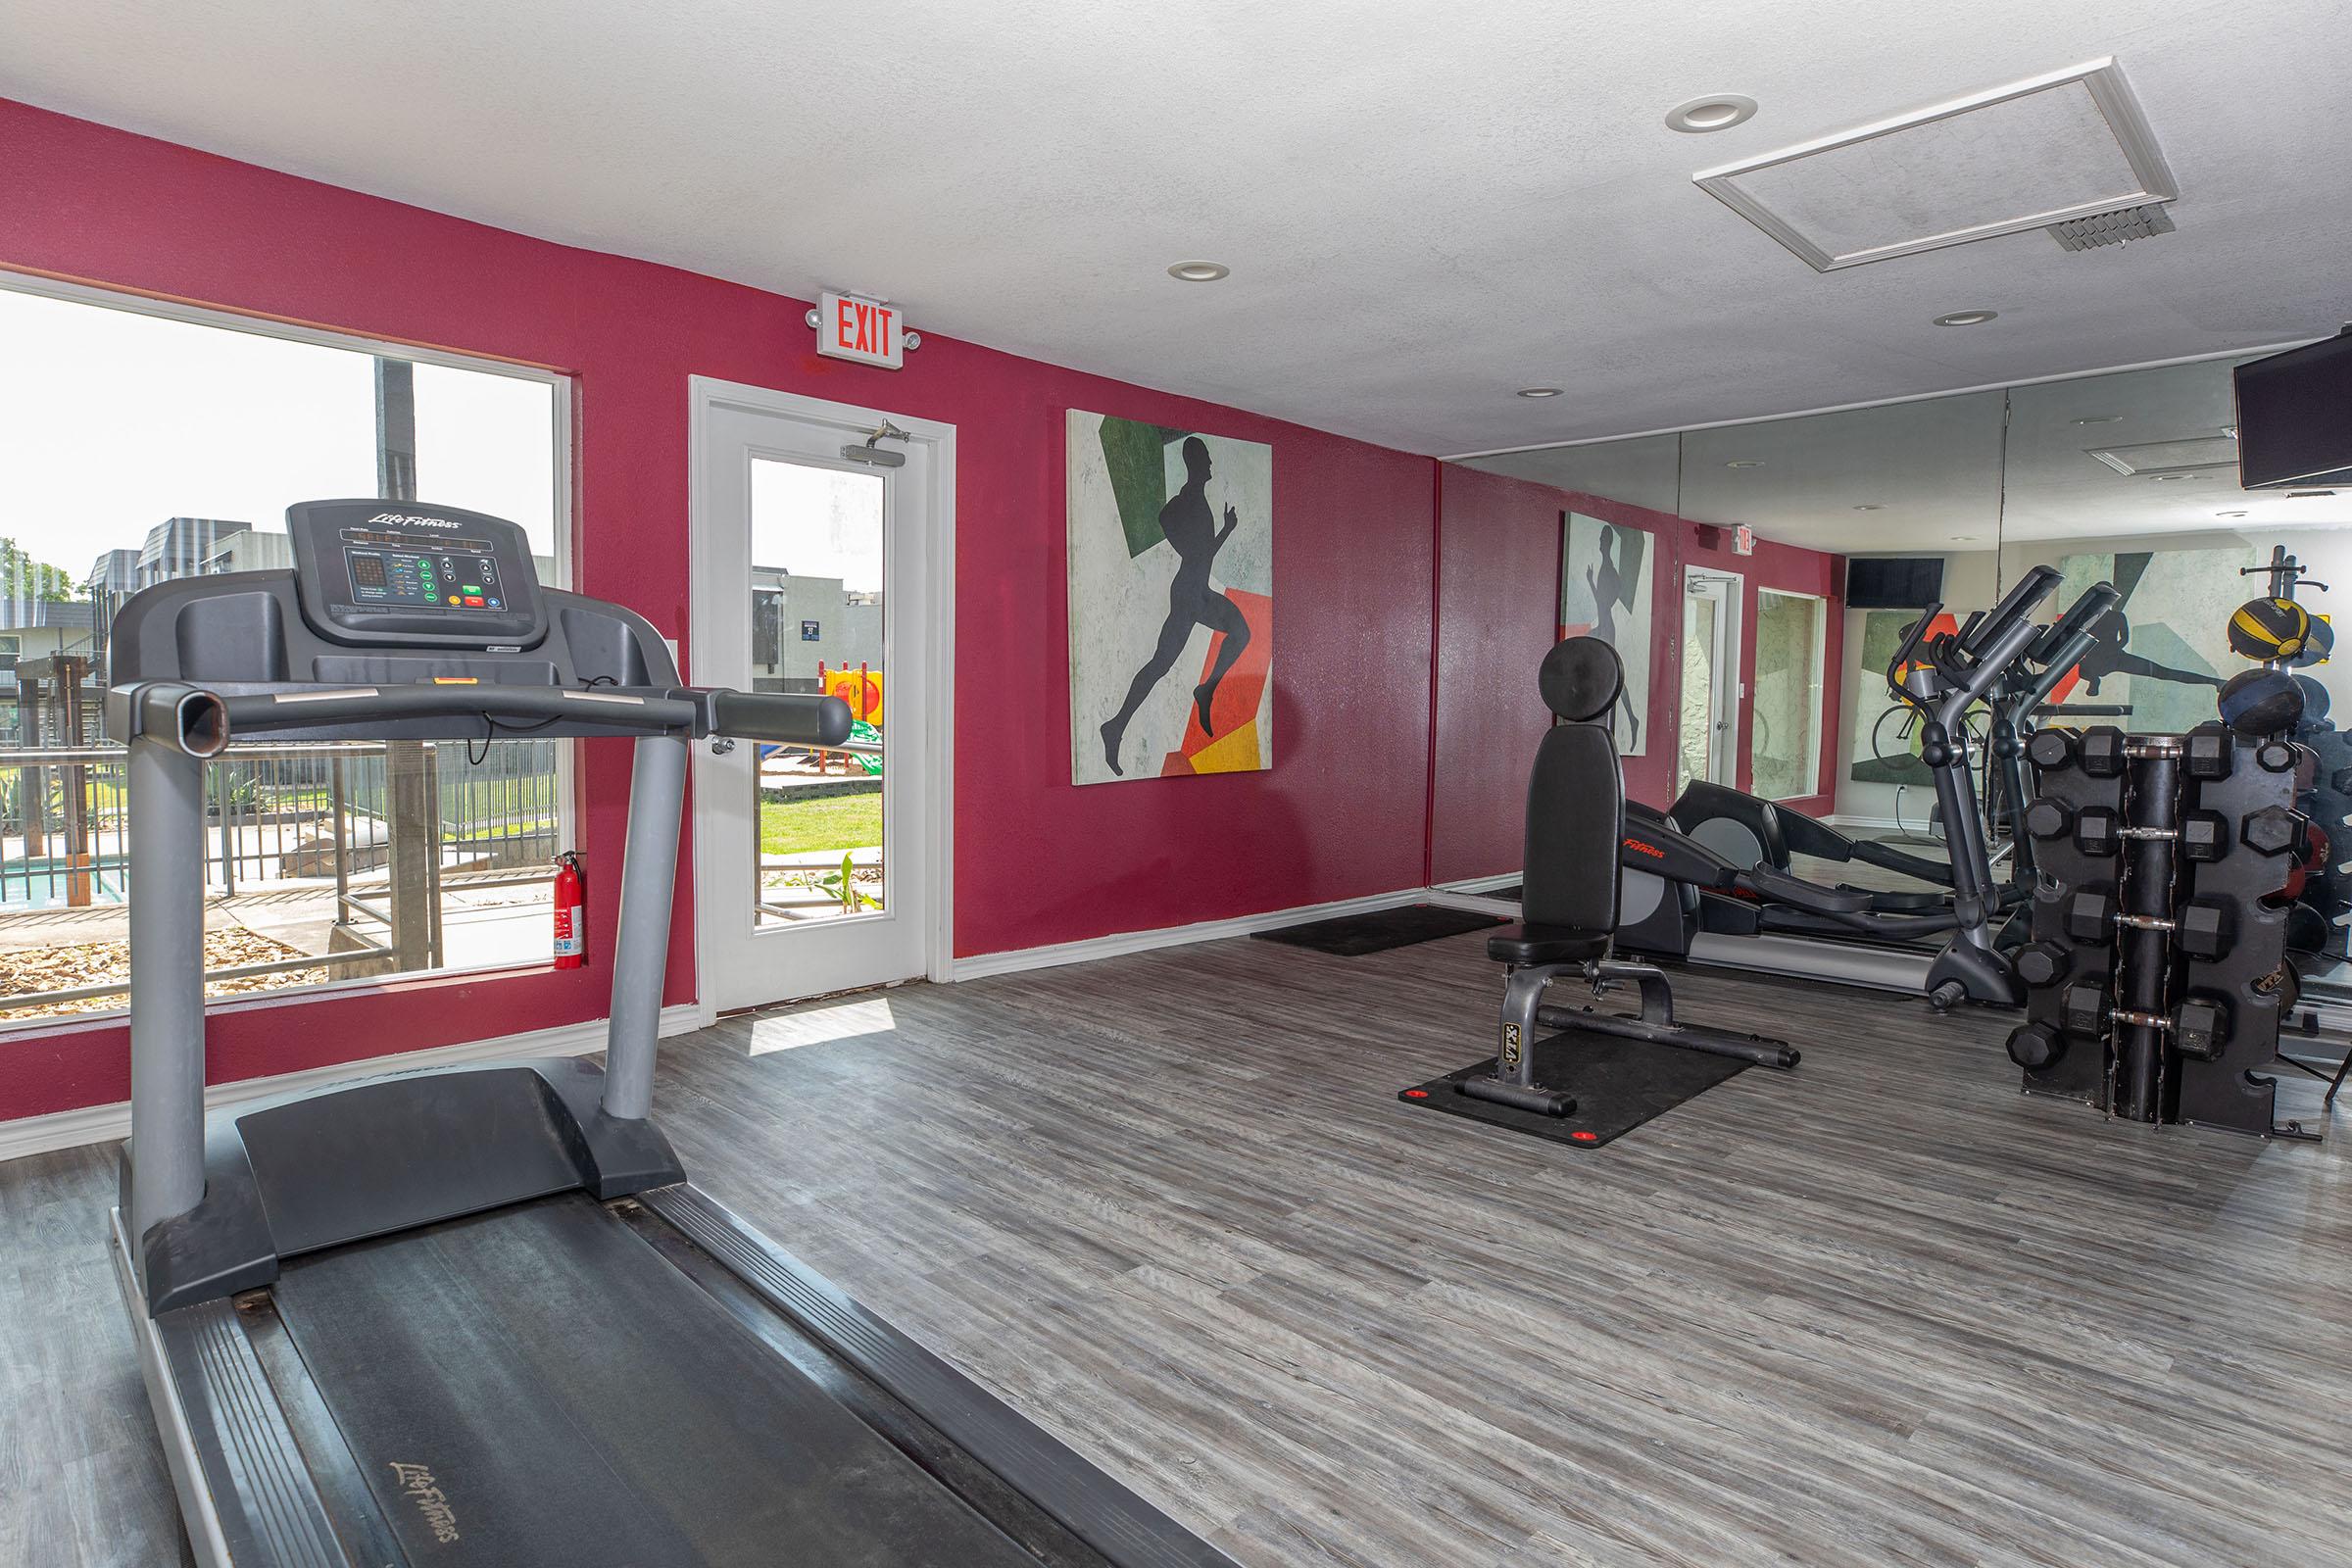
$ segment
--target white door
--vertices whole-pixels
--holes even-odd
[[[860,720],[847,751],[739,743],[730,750],[698,749],[693,808],[698,966],[704,1005],[721,1010],[941,973],[947,964],[947,685],[954,443],[953,426],[696,377],[692,385],[695,461],[690,677],[696,684],[780,692],[829,691],[849,701]]]
[[[1736,575],[1691,568],[1687,571],[1682,639],[1683,665],[1677,793],[1694,777],[1729,786],[1735,782],[1740,645],[1737,622],[1741,580]]]

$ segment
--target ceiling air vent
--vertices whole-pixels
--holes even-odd
[[[2170,476],[2223,467],[2234,468],[2238,460],[2237,444],[2231,435],[2218,434],[2086,450],[2086,455],[2129,477]]]
[[[2075,219],[2051,225],[2049,231],[2062,249],[2073,252],[2125,244],[2175,230],[2176,226],[2161,204],[2146,204],[2091,217]]]
[[[2179,195],[2171,173],[2115,61],[2102,59],[1693,175],[1695,182],[1821,271],[2015,232],[2158,207]]]

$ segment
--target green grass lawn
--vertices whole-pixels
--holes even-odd
[[[760,847],[762,854],[779,855],[820,851],[843,851],[882,845],[882,797],[876,793],[812,800],[760,803]]]

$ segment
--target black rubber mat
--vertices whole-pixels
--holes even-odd
[[[1552,1117],[1464,1095],[1454,1087],[1460,1080],[1493,1072],[1495,1057],[1491,1054],[1470,1065],[1399,1093],[1406,1104],[1477,1120],[1582,1148],[1597,1148],[1744,1070],[1750,1063],[1739,1058],[1607,1035],[1565,1033],[1540,1040],[1535,1047],[1536,1076],[1545,1088],[1566,1090],[1577,1098],[1577,1109],[1566,1117]]]
[[[1342,956],[1362,956],[1507,923],[1505,916],[1434,905],[1416,905],[1336,917],[1256,933],[1259,938]]]
[[[289,1261],[274,1289],[275,1304],[403,1548],[417,1563],[475,1565],[561,1562],[571,1568],[654,1568],[668,1565],[1026,1565],[1036,1560],[753,1335],[600,1205],[574,1193]]]
[[[1523,884],[1513,884],[1508,886],[1488,891],[1478,896],[1487,897],[1504,901],[1517,902],[1521,901],[1523,896]]]

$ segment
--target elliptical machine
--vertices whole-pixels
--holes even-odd
[[[1954,878],[1950,860],[1927,858],[1876,841],[1852,838],[1817,818],[1748,793],[1697,778],[1687,785],[1667,814],[1682,831],[1743,869],[1760,864],[1790,872],[1796,856],[1845,864],[1865,864],[1928,884],[1916,890],[1866,889],[1873,911],[1887,914],[1931,914],[1947,906]],[[2084,592],[2061,618],[2042,629],[2004,671],[1993,700],[1985,777],[1996,799],[1995,819],[2013,822],[2031,798],[2024,754],[2037,709],[2092,645],[2096,629],[2121,600],[2113,585],[2101,581]],[[1997,896],[2003,907],[2022,906],[2033,892],[2033,845],[2012,830],[2008,880]],[[2005,931],[2002,946],[2014,945]]]
[[[1975,613],[1957,633],[1927,635],[1942,606],[1929,606],[1910,627],[1886,673],[1890,692],[1920,714],[1923,761],[1930,767],[1951,847],[1952,894],[1948,905],[1913,914],[1873,909],[1869,894],[1807,883],[1775,871],[1778,883],[1742,894],[1680,874],[1672,858],[1644,856],[1634,843],[1645,821],[1678,833],[1681,825],[1665,813],[1630,810],[1621,947],[1650,955],[1922,994],[1940,1009],[1968,1001],[2014,1006],[2021,997],[2018,980],[1994,942],[1991,923],[1997,905],[1974,777],[1974,760],[1960,717],[1987,696],[2041,631],[2031,612],[2058,587],[2061,573],[2047,565],[2034,567],[1991,611]]]

